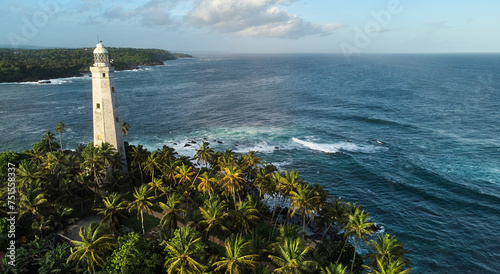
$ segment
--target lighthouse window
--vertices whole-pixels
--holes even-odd
[[[103,77],[106,77],[106,75],[107,74],[103,73]]]
[[[112,92],[115,92],[115,87],[110,88],[112,89]]]
[[[102,135],[100,134],[98,134],[98,140],[102,140]]]
[[[96,105],[97,110],[98,109],[100,109],[100,104],[98,102]]]

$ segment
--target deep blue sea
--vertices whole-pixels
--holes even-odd
[[[397,236],[411,252],[414,273],[499,273],[500,262],[500,54],[468,55],[364,55],[347,62],[342,55],[319,55],[204,55],[199,58],[168,61],[165,65],[115,73],[116,85],[122,120],[132,125],[126,141],[153,149],[166,145],[175,147],[180,154],[193,156],[196,146],[184,147],[185,142],[207,138],[215,149],[224,150],[230,148],[237,152],[259,151],[259,156],[283,170],[296,169],[307,182],[323,184],[333,196],[362,204],[384,231]],[[38,141],[46,130],[52,130],[60,120],[66,124],[68,130],[63,135],[63,144],[66,149],[92,140],[91,80],[88,76],[56,80],[44,85],[34,83],[0,84],[0,151],[10,150],[21,151]]]

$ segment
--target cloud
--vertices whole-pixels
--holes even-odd
[[[151,0],[144,4],[144,5],[133,8],[125,8],[121,6],[115,6],[105,9],[104,13],[87,19],[87,23],[91,24],[92,23],[99,22],[103,20],[114,21],[130,21],[137,20],[146,26],[162,26],[173,27],[179,24],[178,20],[175,20],[171,15],[171,11],[180,0]]]
[[[210,29],[228,33],[236,33],[244,36],[263,37],[289,38],[294,39],[310,35],[329,35],[342,26],[341,24],[315,24],[305,21],[297,15],[289,14],[287,10],[278,8],[276,5],[293,2],[293,0],[198,0],[193,8],[184,18],[187,23],[197,27],[205,27]]]

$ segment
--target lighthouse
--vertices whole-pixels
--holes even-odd
[[[122,123],[120,119],[117,97],[114,81],[114,68],[110,64],[109,52],[103,47],[102,43],[98,43],[93,53],[94,57],[94,64],[90,68],[92,75],[92,90],[93,112],[93,138],[95,146],[100,146],[106,142],[112,145],[122,156],[122,171],[127,172],[127,166],[122,131],[121,127]]]

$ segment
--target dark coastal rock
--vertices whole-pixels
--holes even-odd
[[[217,141],[217,143],[222,144],[224,143],[221,141]]]
[[[192,140],[194,141],[191,141],[191,144],[196,144],[196,141]]]
[[[177,145],[177,143],[173,143],[173,145]]]
[[[277,150],[281,149],[280,148],[276,146],[275,149]]]
[[[375,225],[371,226],[371,229],[375,232],[377,232],[381,230],[382,228],[377,224],[373,224]]]
[[[184,147],[190,147],[192,145],[188,144],[185,144]]]

